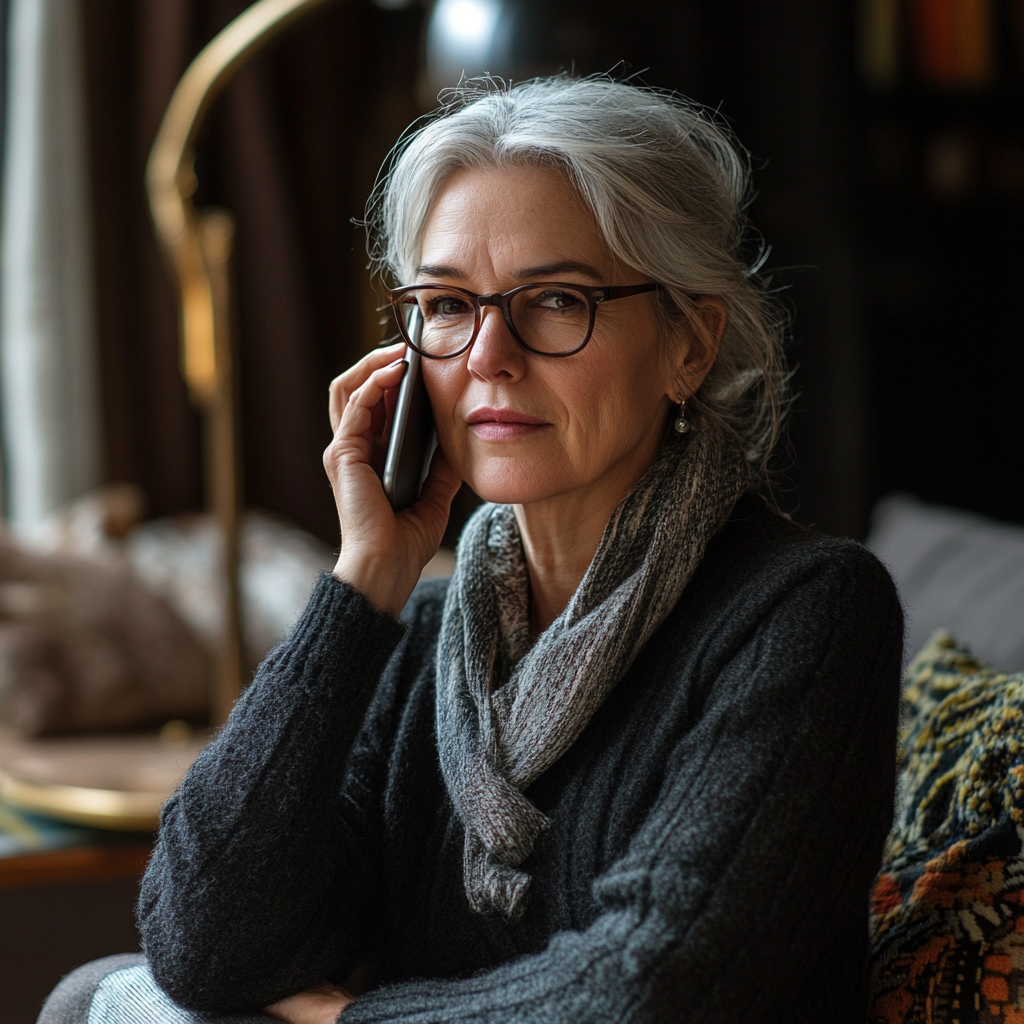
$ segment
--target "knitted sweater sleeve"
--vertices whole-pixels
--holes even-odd
[[[340,1024],[407,1021],[571,1024],[604,1021],[754,1022],[784,1002],[801,963],[814,960],[832,917],[863,901],[866,933],[867,891],[891,817],[902,617],[893,586],[882,568],[856,546],[841,542],[780,588],[742,641],[727,651],[712,652],[716,661],[698,722],[681,737],[656,803],[626,852],[592,886],[599,913],[589,929],[556,934],[543,950],[466,979],[415,981],[383,988],[359,999],[341,1015]]]
[[[157,982],[183,1006],[224,1013],[266,1004],[323,980],[366,955],[372,869],[373,830],[370,815],[342,785],[348,758],[383,670],[404,633],[401,624],[374,610],[360,593],[325,574],[290,637],[269,654],[220,733],[202,753],[164,809],[159,839],[142,884],[138,915],[143,944]]]

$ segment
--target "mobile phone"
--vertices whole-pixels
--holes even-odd
[[[385,494],[395,512],[410,507],[419,499],[437,443],[436,429],[429,400],[421,373],[422,356],[415,350],[407,345],[405,357],[409,364],[403,377],[393,415],[382,481]],[[406,325],[411,339],[418,341],[422,331],[422,315],[418,306],[412,305]]]

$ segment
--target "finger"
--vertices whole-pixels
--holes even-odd
[[[406,346],[404,342],[398,341],[385,347],[375,348],[365,355],[335,378],[332,382],[332,387],[338,384],[344,386],[350,393],[358,386],[375,370],[393,361],[397,356],[402,354]]]
[[[367,378],[373,371],[389,364],[405,350],[404,342],[399,342],[372,351],[344,372],[333,379],[329,387],[329,412],[332,432],[336,431],[349,397]]]
[[[352,393],[347,402],[334,438],[325,453],[325,466],[333,481],[332,469],[336,469],[344,462],[371,463],[374,443],[373,430],[374,409],[382,404],[388,390],[397,388],[408,364],[403,360],[399,359],[389,365],[374,371],[366,381]]]
[[[395,344],[382,349],[374,350],[332,381],[329,390],[329,412],[332,431],[336,431],[345,407],[351,395],[375,370],[387,365],[404,352],[404,344]]]
[[[371,434],[376,444],[384,440],[386,429],[389,425],[388,410],[388,397],[397,393],[397,389],[391,388],[384,392],[384,399],[374,406],[371,413]]]
[[[420,498],[410,511],[430,523],[439,533],[443,531],[449,517],[451,504],[462,483],[461,479],[451,466],[439,446],[435,451],[427,477]]]
[[[352,997],[347,991],[340,986],[330,981],[326,981],[318,985],[312,987],[306,991],[319,994],[333,996],[339,996],[351,999]]]
[[[341,432],[351,432],[347,425],[358,419],[361,424],[365,422],[364,412],[371,412],[379,406],[384,406],[388,392],[398,388],[409,364],[406,360],[400,358],[376,370],[357,388],[351,394],[342,415]],[[369,423],[359,429],[367,430]]]

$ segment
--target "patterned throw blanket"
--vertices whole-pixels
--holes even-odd
[[[1024,1024],[1024,675],[1005,675],[984,668],[944,633],[938,633],[907,669],[907,725],[901,744],[902,763],[896,820],[874,894],[871,920],[873,1006],[868,1020],[882,1024]]]

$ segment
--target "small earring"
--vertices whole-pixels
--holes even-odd
[[[689,419],[685,415],[685,410],[686,400],[680,396],[679,400],[680,404],[679,416],[675,420],[673,425],[674,429],[677,434],[684,434],[688,432],[692,429],[692,425]]]

